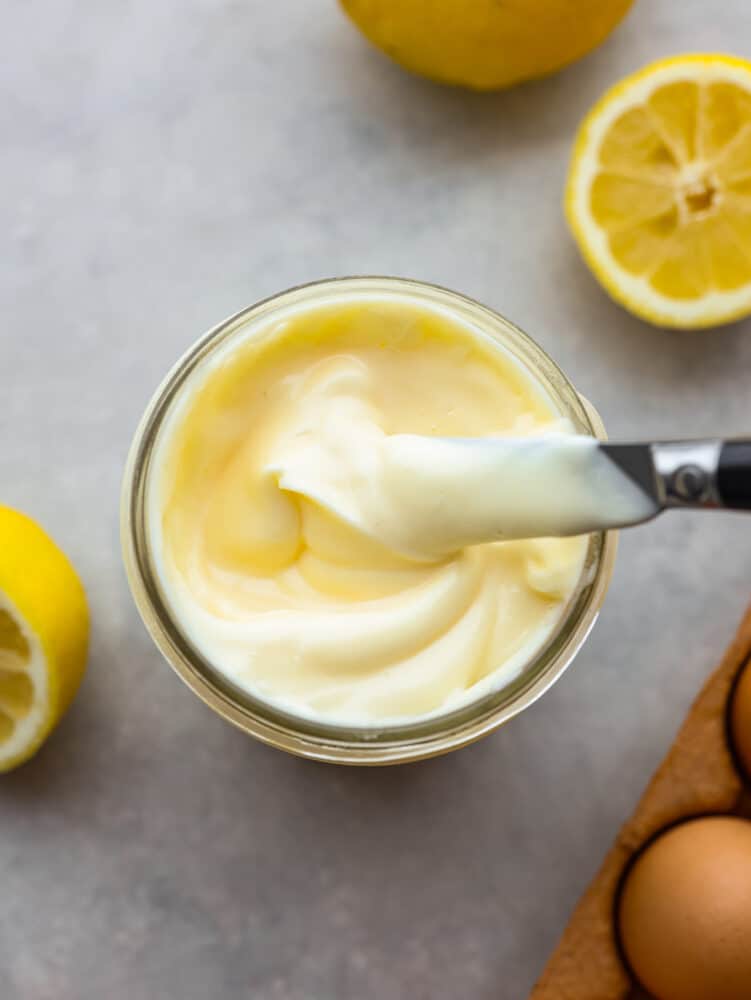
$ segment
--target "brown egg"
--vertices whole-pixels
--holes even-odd
[[[692,820],[669,830],[650,845],[638,859],[626,878],[619,904],[619,928],[623,950],[637,979],[658,1000],[749,1000],[751,996],[751,821],[720,816]]]
[[[731,726],[734,745],[739,758],[745,769],[747,776],[751,778],[751,666],[747,666],[742,674],[734,695],[731,717]]]

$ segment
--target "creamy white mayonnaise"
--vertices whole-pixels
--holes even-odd
[[[337,416],[337,396],[317,395],[307,400],[290,434],[281,436],[267,470],[277,477],[280,487],[315,501],[335,517],[408,557],[427,560],[454,553],[469,545],[529,538],[564,537],[638,523],[657,514],[658,504],[601,451],[597,439],[574,435],[563,420],[542,437],[447,438],[384,433],[365,406]],[[339,373],[346,381],[357,380],[357,370]]]
[[[240,688],[298,714],[342,724],[375,727],[444,712],[510,682],[551,638],[586,572],[587,537],[531,538],[559,524],[569,535],[585,522],[589,500],[578,486],[577,468],[597,460],[591,440],[575,437],[539,383],[506,352],[448,316],[417,305],[376,301],[314,308],[229,347],[194,374],[181,391],[159,435],[148,502],[150,541],[164,598],[181,629],[203,656]],[[600,485],[619,501],[627,494],[604,473]]]

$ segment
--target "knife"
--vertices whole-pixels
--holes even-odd
[[[751,510],[751,439],[653,442],[618,444],[566,433],[549,433],[537,437],[449,438],[396,435],[387,439],[383,449],[383,483],[402,522],[410,528],[404,544],[417,543],[422,551],[446,552],[478,543],[542,537],[564,537],[640,524],[671,508],[722,508],[732,510]]]
[[[588,436],[555,431],[528,437],[449,438],[423,435],[376,433],[371,447],[349,454],[337,437],[332,451],[314,450],[304,439],[273,472],[284,490],[302,495],[358,531],[407,556],[419,559],[440,557],[471,545],[522,539],[572,536],[641,524],[669,508],[717,508],[751,510],[751,439],[613,444]]]
[[[600,443],[599,450],[624,473],[655,503],[654,516],[668,508],[718,508],[743,511],[751,511],[751,439],[734,439],[625,444]]]

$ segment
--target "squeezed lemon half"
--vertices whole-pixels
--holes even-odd
[[[86,597],[78,576],[65,555],[34,521],[14,510],[0,505],[0,772],[5,772],[29,759],[41,745],[62,716],[76,692],[84,672],[88,645],[89,619]]]
[[[638,316],[657,325],[676,328],[701,328],[726,323],[751,313],[751,62],[724,55],[689,55],[657,62],[618,84],[601,99],[582,124],[575,145],[566,194],[566,212],[572,231],[588,264],[612,297]]]

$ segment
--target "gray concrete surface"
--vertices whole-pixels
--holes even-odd
[[[118,487],[126,448],[142,407],[168,365],[206,327],[240,307],[295,282],[350,272],[404,274],[453,286],[503,311],[540,340],[600,407],[613,436],[737,433],[750,430],[751,324],[696,336],[649,329],[610,303],[583,267],[563,225],[559,204],[571,139],[580,116],[608,84],[653,58],[696,48],[750,52],[747,1],[643,0],[608,44],[554,79],[491,97],[453,92],[407,76],[365,45],[330,0],[128,0],[4,0],[0,82],[0,400],[0,499],[36,515],[69,551],[87,583],[95,621],[88,677],[68,718],[36,760],[0,782],[0,992],[3,1000],[378,1000],[523,1000],[584,886],[751,597],[751,522],[738,516],[674,516],[624,537],[612,592],[592,640],[562,682],[527,714],[477,746],[443,759],[402,769],[364,772],[312,765],[259,746],[215,717],[181,685],[151,646],[132,605],[121,568],[117,532]]]

